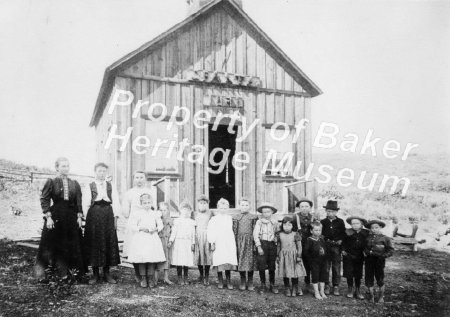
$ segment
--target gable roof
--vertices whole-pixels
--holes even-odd
[[[96,126],[102,114],[107,102],[114,83],[115,76],[126,66],[141,58],[155,47],[163,43],[173,36],[182,29],[193,25],[199,18],[208,14],[215,8],[221,6],[235,19],[239,18],[244,28],[251,32],[261,44],[279,63],[284,68],[289,71],[293,78],[305,89],[307,93],[313,97],[320,95],[322,92],[318,86],[289,58],[263,30],[245,13],[241,7],[235,4],[233,0],[214,0],[209,3],[193,14],[188,17],[165,32],[126,55],[108,67],[106,68],[99,93],[89,126],[91,127]]]

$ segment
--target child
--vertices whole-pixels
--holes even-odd
[[[120,209],[119,198],[115,187],[109,182],[105,180],[108,167],[105,163],[97,163],[94,168],[96,176],[95,181],[89,184],[82,196],[83,200],[83,209],[88,211],[87,213],[84,237],[84,251],[86,264],[92,266],[93,270],[93,277],[89,280],[89,284],[97,284],[100,280],[99,271],[99,267],[103,267],[104,278],[107,283],[116,284],[117,282],[110,274],[110,266],[115,266],[120,263],[120,259],[117,234],[116,230]]]
[[[259,272],[261,283],[261,291],[263,294],[266,290],[266,281],[265,270],[269,269],[269,275],[270,289],[272,293],[277,294],[278,290],[275,285],[275,274],[277,250],[276,243],[276,235],[278,227],[278,224],[276,220],[272,219],[272,214],[276,213],[277,209],[270,203],[266,202],[256,209],[261,214],[261,218],[257,220],[253,233],[253,236],[257,250],[258,250],[257,265]]]
[[[363,252],[366,244],[366,241],[369,231],[362,227],[368,222],[364,219],[359,217],[349,217],[345,221],[353,227],[350,229],[346,229],[346,235],[343,241],[342,248],[343,246],[343,275],[347,280],[348,290],[347,295],[348,299],[354,297],[358,299],[364,299],[364,296],[361,294],[360,289],[362,275],[364,262],[364,256]]]
[[[230,279],[231,279],[231,270],[235,270],[237,265],[237,256],[235,239],[233,229],[233,221],[231,216],[224,213],[229,210],[229,202],[222,198],[218,201],[217,210],[208,225],[207,234],[208,241],[211,245],[211,250],[213,253],[213,266],[217,267],[218,277],[218,289],[224,289],[223,271],[225,271],[227,286],[229,290],[233,289]]]
[[[212,256],[210,250],[210,246],[207,237],[207,229],[209,221],[212,217],[212,213],[209,209],[209,200],[206,195],[202,195],[197,199],[198,205],[198,211],[194,213],[194,220],[196,224],[196,239],[194,257],[194,262],[198,267],[200,275],[199,282],[204,284],[205,286],[209,285],[209,275],[210,267],[212,264]]]
[[[313,286],[315,298],[320,300],[327,298],[327,297],[324,291],[325,287],[325,283],[328,279],[328,274],[326,257],[326,253],[327,247],[324,238],[321,236],[322,232],[322,224],[316,221],[311,224],[312,229],[311,230],[312,236],[308,237],[305,247],[304,253],[305,253],[307,257],[310,264],[311,270],[311,281]]]
[[[140,286],[144,288],[147,287],[153,288],[155,284],[152,280],[154,276],[154,272],[156,265],[156,263],[165,262],[166,258],[164,252],[161,241],[157,233],[163,230],[163,224],[159,215],[153,209],[152,204],[153,206],[151,195],[143,193],[140,198],[142,210],[136,214],[129,227],[136,232],[133,236],[129,246],[128,261],[139,266],[139,272],[141,277]]]
[[[343,239],[345,236],[345,230],[346,230],[344,221],[336,216],[339,209],[337,203],[337,201],[329,200],[326,206],[322,206],[326,209],[327,217],[321,221],[323,228],[323,235],[327,244],[327,270],[332,272],[333,295],[339,296],[339,286],[341,278],[341,247]],[[327,279],[326,284],[325,294],[330,294],[330,289],[329,282]]]
[[[163,225],[163,230],[159,234],[162,244],[165,256],[166,256],[166,261],[162,262],[157,265],[157,270],[155,270],[155,282],[158,283],[158,271],[163,270],[164,272],[164,283],[168,285],[173,285],[172,281],[170,281],[169,276],[169,271],[171,263],[171,250],[168,246],[171,233],[173,225],[173,221],[170,216],[170,212],[168,208],[168,204],[165,202],[159,202],[159,211],[161,214],[161,218]]]
[[[239,204],[241,213],[233,218],[233,229],[236,239],[238,262],[238,270],[240,274],[240,284],[239,289],[243,291],[246,289],[250,291],[254,291],[253,278],[253,274],[256,267],[256,260],[253,236],[253,232],[256,222],[258,219],[257,215],[249,212],[250,208],[250,201],[246,198],[240,198]]]
[[[283,218],[281,226],[281,231],[278,237],[277,244],[277,251],[278,273],[280,277],[283,277],[285,289],[285,295],[289,297],[294,297],[298,295],[304,295],[298,285],[299,277],[305,276],[306,272],[301,259],[302,253],[301,237],[296,228],[295,221],[290,217],[288,216]],[[292,282],[290,285],[290,278]]]
[[[188,202],[182,202],[180,205],[180,218],[175,219],[170,238],[168,247],[171,248],[173,244],[172,257],[172,262],[171,264],[177,267],[178,285],[189,285],[188,274],[189,266],[194,266],[193,255],[195,247],[195,222],[191,219],[192,207]],[[184,273],[184,278],[183,280],[182,273]]]
[[[299,232],[301,236],[302,249],[304,249],[308,237],[311,236],[311,223],[315,220],[312,212],[313,202],[306,198],[301,198],[296,204],[296,209],[300,211],[295,213],[296,224]],[[305,283],[308,290],[310,283],[310,267],[304,252],[303,252],[302,256],[302,260],[305,268],[306,274],[304,278]]]
[[[384,300],[385,285],[384,287],[384,277],[385,259],[393,255],[393,250],[391,239],[380,233],[381,228],[385,227],[385,223],[378,220],[371,220],[365,226],[371,231],[367,239],[366,246],[364,250],[365,260],[365,282],[370,294],[370,301],[374,303],[374,278],[375,278],[379,287],[379,295],[378,302],[383,304]]]

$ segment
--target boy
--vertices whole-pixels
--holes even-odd
[[[335,296],[339,296],[339,286],[341,278],[341,248],[342,242],[345,236],[345,226],[344,221],[336,216],[339,209],[338,206],[337,201],[329,200],[326,206],[322,206],[326,209],[327,217],[321,221],[322,227],[323,225],[322,233],[325,239],[327,246],[327,269],[328,271],[332,270],[332,275],[333,293]],[[326,295],[330,294],[330,290],[329,281],[326,282],[325,293]]]
[[[272,219],[272,215],[278,211],[271,203],[266,202],[256,209],[261,214],[261,218],[257,221],[253,232],[253,236],[258,253],[257,263],[262,287],[261,291],[262,293],[266,291],[266,285],[265,270],[269,269],[269,275],[270,289],[275,295],[279,292],[275,284],[275,272],[276,266],[275,266],[277,254],[276,239],[276,234],[278,230],[278,222],[274,219]]]
[[[375,278],[379,287],[379,295],[378,302],[383,304],[384,300],[385,285],[384,287],[384,277],[385,259],[393,255],[393,250],[391,239],[381,233],[381,229],[385,227],[385,223],[379,220],[372,220],[367,223],[366,226],[371,231],[367,239],[367,243],[363,253],[366,257],[365,262],[365,282],[370,294],[370,301],[374,303],[374,278]]]

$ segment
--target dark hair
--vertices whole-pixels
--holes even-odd
[[[142,204],[142,200],[143,201],[145,197],[149,197],[147,198],[153,202],[153,199],[151,195],[147,193],[144,193],[140,195],[140,201]]]
[[[96,163],[94,167],[94,171],[96,171],[98,167],[103,167],[107,169],[110,167],[106,164],[102,162],[98,162],[100,163]]]
[[[322,228],[323,227],[321,223],[322,222],[317,221],[313,221],[311,224],[311,231],[314,227],[318,227]]]
[[[284,224],[289,222],[291,223],[293,227],[292,230],[293,232],[297,232],[298,230],[297,222],[294,217],[289,216],[285,216],[282,221],[281,224],[281,231],[284,232],[285,232],[283,226]]]

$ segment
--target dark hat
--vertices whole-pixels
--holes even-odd
[[[203,194],[199,196],[197,200],[198,202],[203,201],[205,201],[209,203],[209,200],[207,196]]]
[[[268,208],[272,209],[273,213],[276,213],[277,211],[277,209],[273,206],[274,205],[268,202],[265,202],[261,204],[257,209],[258,212],[261,213],[263,208]]]
[[[338,208],[338,206],[337,201],[332,200],[328,200],[326,206],[323,206],[323,208],[337,211],[341,208]]]
[[[357,219],[357,220],[361,221],[362,225],[365,226],[367,222],[367,220],[361,217],[355,216],[351,216],[346,219],[346,222],[349,224],[351,224],[351,222],[353,219]]]
[[[295,206],[298,207],[299,207],[299,206],[302,202],[306,202],[311,206],[309,207],[313,207],[313,202],[310,200],[306,198],[301,198],[300,200],[296,202]]]
[[[383,221],[379,220],[371,220],[365,224],[365,227],[369,229],[370,229],[373,224],[377,224],[381,227],[383,228],[385,227],[385,223]]]

